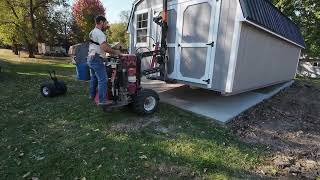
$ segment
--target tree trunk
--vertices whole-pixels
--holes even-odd
[[[13,36],[12,41],[12,50],[15,55],[18,55],[18,45],[15,38]]]
[[[34,47],[32,43],[30,43],[27,45],[29,56],[29,58],[35,58],[34,51]]]
[[[30,14],[31,26],[33,34],[34,35],[36,34],[34,14],[33,4],[33,0],[31,0],[29,1],[30,9]],[[35,58],[35,54],[34,56],[35,51],[34,46],[35,48],[34,40],[31,41],[31,42],[27,44],[28,48],[29,56],[29,58]]]
[[[13,48],[12,46],[14,54],[16,55],[20,54],[18,52],[18,45],[17,44],[13,44]]]

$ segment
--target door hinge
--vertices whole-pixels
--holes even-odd
[[[214,41],[212,42],[205,45],[207,45],[213,47],[214,47],[215,42]]]
[[[210,80],[212,79],[208,79],[206,80],[202,80],[208,84],[210,84]]]

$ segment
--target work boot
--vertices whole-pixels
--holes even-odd
[[[95,101],[95,97],[90,96],[87,98],[91,101]]]

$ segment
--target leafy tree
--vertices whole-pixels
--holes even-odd
[[[44,38],[44,43],[45,41],[48,45],[55,46],[64,46],[67,51],[70,43],[71,27],[72,17],[69,5],[68,4],[64,4],[63,6],[56,7],[50,14],[50,15],[47,20],[46,27],[44,27],[46,34],[46,38]]]
[[[49,8],[60,3],[61,0],[0,0],[0,36],[5,42],[14,46],[19,43],[25,45],[27,48],[29,53],[29,57],[34,57],[36,43],[41,37],[41,22],[44,22],[47,16],[48,16]]]
[[[111,24],[111,26],[108,35],[108,39],[109,43],[119,42],[127,47],[128,47],[128,37],[127,28],[127,24],[123,23],[118,23],[116,24]]]
[[[108,32],[108,39],[109,43],[119,42],[124,45],[128,48],[129,40],[129,36],[127,32],[127,25],[129,20],[130,12],[131,11],[121,11],[119,15],[120,17],[120,23],[111,24],[111,26]]]
[[[95,24],[94,20],[96,16],[101,15],[105,16],[105,9],[102,4],[100,0],[75,0],[75,1],[72,8],[72,13],[74,20],[74,22],[77,24],[73,24],[73,30],[77,30],[78,32],[81,36],[76,38],[79,38],[80,42],[88,40],[89,36],[88,35],[92,29],[95,25]]]
[[[318,57],[320,56],[320,1],[318,0],[273,0],[273,2],[279,9],[296,23],[300,28],[305,39],[305,42],[307,47],[304,53],[305,53],[309,56]]]

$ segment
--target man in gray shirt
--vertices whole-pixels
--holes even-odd
[[[97,16],[95,20],[96,24],[95,28],[91,31],[89,36],[90,38],[88,57],[87,61],[90,69],[90,74],[91,78],[90,83],[90,99],[94,100],[96,95],[96,90],[98,87],[99,105],[103,106],[107,104],[107,77],[106,68],[103,62],[103,58],[105,58],[107,53],[117,56],[121,55],[120,51],[112,49],[107,43],[107,39],[104,31],[109,28],[109,24],[105,17],[101,16]]]

